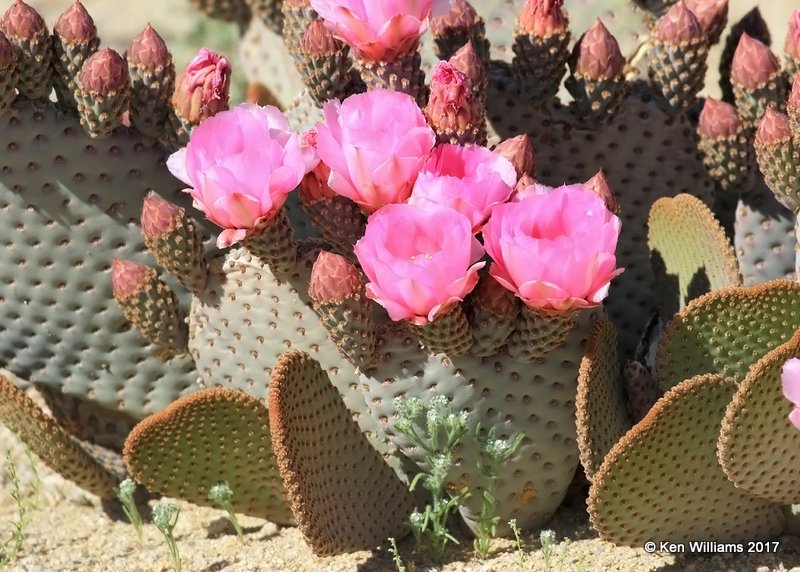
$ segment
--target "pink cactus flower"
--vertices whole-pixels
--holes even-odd
[[[783,394],[794,406],[788,417],[790,422],[797,428],[800,429],[800,359],[793,358],[786,361],[783,367],[781,377]]]
[[[179,79],[173,97],[173,102],[179,114],[186,120],[195,124],[224,110],[228,109],[231,72],[231,65],[227,59],[207,48],[201,48],[197,55],[190,61],[183,75]]]
[[[352,200],[370,213],[387,204],[405,201],[410,195],[417,176],[435,143],[435,134],[426,123],[424,116],[412,97],[402,93],[377,89],[363,94],[353,95],[340,103],[336,100],[328,101],[323,108],[326,124],[318,124],[316,148],[320,158],[331,170],[328,184],[333,191]]]
[[[478,262],[485,252],[472,233],[470,221],[456,211],[446,208],[423,209],[409,204],[386,205],[369,217],[364,236],[355,244],[354,251],[369,282],[366,286],[367,296],[383,306],[393,321],[408,319],[412,324],[425,325],[441,312],[465,297],[475,286],[478,280],[478,271],[486,262]]]
[[[418,177],[408,202],[426,209],[435,205],[446,206],[454,209],[467,217],[472,223],[473,232],[477,233],[488,218],[493,206],[508,201],[516,181],[516,171],[510,161],[484,147],[443,144],[437,147],[424,166]]]
[[[228,111],[222,112],[204,121],[193,132],[188,145],[170,156],[167,165],[172,174],[192,188],[185,190],[192,195],[194,206],[205,213],[207,218],[224,229],[217,239],[218,247],[223,248],[245,239],[261,223],[269,220],[284,203],[288,195],[318,162],[313,146],[301,145],[299,136],[289,130],[288,119],[276,108],[271,106],[263,107],[253,104],[242,104]]]
[[[615,251],[621,226],[620,219],[608,210],[603,200],[584,185],[570,185],[542,192],[532,192],[520,201],[499,205],[493,208],[491,217],[483,229],[484,247],[493,260],[489,272],[499,283],[515,293],[530,307],[548,311],[562,311],[598,306],[607,295],[611,279],[623,272],[616,265]]]
[[[311,5],[324,20],[326,25],[336,37],[350,46],[357,58],[367,61],[394,61],[401,55],[415,49],[420,37],[427,29],[427,21],[430,16],[444,15],[450,8],[451,0],[311,0]]]

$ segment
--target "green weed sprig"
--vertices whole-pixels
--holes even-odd
[[[179,508],[173,503],[163,501],[158,503],[153,507],[152,514],[152,522],[161,532],[164,536],[168,547],[175,572],[181,572],[181,561],[176,540],[173,534],[180,512]]]
[[[9,477],[11,488],[10,494],[16,505],[16,517],[12,524],[13,529],[11,537],[0,545],[0,566],[7,566],[15,561],[26,540],[26,531],[32,520],[32,514],[38,507],[39,496],[41,481],[35,462],[29,450],[25,447],[25,452],[30,464],[33,476],[30,494],[24,495],[22,484],[10,451],[5,453],[5,470]]]
[[[226,511],[227,518],[233,527],[240,542],[244,542],[243,532],[231,503],[233,495],[233,492],[227,482],[216,484],[209,489],[208,496],[209,500],[215,503],[221,508]]]
[[[118,487],[114,489],[116,495],[121,504],[126,515],[129,521],[133,526],[140,545],[142,543],[143,535],[143,522],[134,498],[136,487],[136,483],[129,477],[122,481]]]

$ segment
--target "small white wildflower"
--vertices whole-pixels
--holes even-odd
[[[556,543],[556,533],[552,530],[542,530],[540,533],[540,542],[543,547],[547,547],[551,546]]]
[[[173,516],[178,512],[178,507],[174,503],[166,502],[159,502],[152,508],[152,522],[159,528],[164,529],[168,529],[172,527]]]
[[[135,492],[136,487],[136,483],[129,477],[121,482],[118,489],[120,495],[126,497],[132,497]]]

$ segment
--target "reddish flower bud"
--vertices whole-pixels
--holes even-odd
[[[679,0],[676,4],[672,5],[668,11],[658,20],[655,30],[655,35],[658,40],[665,43],[676,45],[699,38],[703,35],[703,29],[697,18],[687,7],[683,0]]]
[[[569,22],[565,12],[562,8],[563,0],[527,0],[518,17],[518,32],[542,38],[557,34],[561,34],[567,31]]]
[[[13,46],[3,33],[0,31],[0,70],[9,70],[14,68],[16,58]]]
[[[321,250],[312,268],[309,286],[309,295],[317,303],[332,302],[341,302],[349,296],[359,293],[362,288],[362,279],[358,270],[342,256]]]
[[[717,41],[727,22],[728,6],[728,0],[684,0],[687,8],[692,12],[699,22],[703,32],[710,40],[713,43]]]
[[[482,86],[486,80],[483,63],[477,55],[471,40],[455,52],[447,62],[467,77],[473,87],[478,86]]]
[[[619,214],[620,206],[614,194],[609,185],[604,173],[601,169],[591,178],[585,183],[596,195],[602,198],[608,210],[616,214]]]
[[[497,316],[506,316],[514,314],[517,310],[516,303],[516,296],[512,291],[498,283],[493,276],[487,274],[480,278],[477,285],[470,296],[473,300],[477,301],[482,310],[486,310]]]
[[[748,89],[756,89],[764,85],[780,71],[780,65],[776,56],[770,51],[769,47],[745,33],[743,33],[735,51],[731,67],[731,77],[733,81]]]
[[[129,80],[128,69],[125,61],[117,52],[110,48],[106,48],[97,52],[87,59],[79,73],[78,82],[80,87],[88,94],[99,96],[106,96],[123,90],[128,84]]]
[[[231,68],[229,61],[224,57],[206,48],[201,48],[198,54],[189,64],[178,82],[173,99],[176,110],[183,119],[195,124],[224,110],[228,109]]]
[[[722,101],[716,100],[712,98],[707,98],[699,117],[699,121],[698,130],[703,137],[711,139],[725,138],[733,136],[738,132],[741,126],[741,121],[734,106]]]
[[[756,134],[756,143],[767,145],[775,145],[787,140],[791,137],[790,125],[788,116],[776,110],[770,106],[765,112],[759,124]]]
[[[157,239],[171,232],[178,226],[181,216],[181,208],[153,193],[150,193],[144,198],[141,219],[141,224],[142,232],[145,237]]]
[[[148,24],[146,28],[134,38],[129,47],[127,53],[127,59],[130,65],[149,70],[154,70],[160,67],[166,67],[171,63],[172,57],[168,48],[162,37]]]
[[[522,173],[519,177],[517,182],[514,188],[515,193],[518,193],[531,186],[536,184],[535,180],[532,176],[527,173]]]
[[[795,76],[791,87],[791,91],[788,100],[788,105],[796,108],[800,106],[800,71]]]
[[[800,60],[800,9],[794,11],[790,19],[788,30],[784,45],[785,52],[792,60]]]
[[[72,44],[87,44],[97,38],[97,30],[94,21],[79,0],[76,0],[59,18],[54,27],[54,33],[63,41]]]
[[[596,80],[607,79],[615,77],[621,73],[625,62],[617,41],[598,18],[594,23],[584,34],[580,39],[576,47],[577,53],[577,60],[574,65],[574,73],[579,76]]]
[[[132,261],[114,258],[112,264],[112,291],[115,298],[119,300],[123,300],[132,296],[136,295],[149,285],[155,272],[152,268]]]
[[[2,22],[2,32],[10,39],[31,40],[40,39],[50,34],[44,20],[39,13],[30,6],[21,0],[16,0],[5,13]]]
[[[526,134],[523,134],[507,139],[501,142],[494,147],[493,151],[498,154],[509,160],[515,168],[519,178],[525,175],[533,176],[535,168],[535,155],[533,146],[529,138]]]
[[[333,34],[325,25],[322,19],[315,19],[308,27],[304,35],[302,42],[303,47],[306,52],[312,55],[327,55],[336,53],[343,49],[344,44],[335,38]]]
[[[471,91],[471,84],[469,78],[447,62],[440,61],[433,72],[430,89],[430,96],[426,109],[426,113],[431,123],[438,128],[457,131],[466,131],[482,120],[482,110],[480,104]]]
[[[435,18],[431,18],[430,25],[431,32],[436,36],[444,35],[449,30],[469,29],[478,22],[479,16],[475,10],[467,0],[453,0],[451,4],[450,10],[441,16]]]

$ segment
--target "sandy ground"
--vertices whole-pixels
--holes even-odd
[[[400,543],[400,552],[409,572],[416,563],[416,570],[471,571],[541,570],[557,572],[588,571],[751,571],[789,570],[800,572],[800,538],[781,536],[779,553],[723,556],[676,556],[646,553],[642,548],[619,548],[598,539],[589,524],[581,498],[576,498],[562,508],[550,525],[559,540],[548,567],[536,538],[525,536],[521,552],[508,540],[496,541],[489,559],[482,561],[472,559],[469,539],[462,538],[462,549],[449,551],[443,567],[427,565],[408,538]],[[146,526],[143,544],[139,545],[130,525],[113,521],[102,511],[99,501],[37,463],[43,481],[38,507],[26,532],[26,544],[9,570],[31,572],[170,571],[167,548],[152,525]],[[251,518],[241,518],[247,534],[243,544],[229,531],[220,511],[179,503],[182,510],[176,533],[185,571],[287,571],[390,571],[396,568],[384,547],[379,550],[323,559],[314,557],[303,542],[299,531]],[[173,48],[177,67],[182,67],[202,44],[225,52],[236,33],[232,25],[210,23],[195,13],[185,0],[141,0],[123,5],[109,0],[83,0],[98,25],[104,44],[123,51],[133,36],[150,21]],[[0,456],[0,543],[10,536],[16,506],[10,496],[10,486]],[[774,33],[774,46],[782,45],[788,15],[798,2],[761,2]],[[31,468],[16,438],[0,426],[0,455],[10,449],[23,478],[23,490],[29,490]],[[70,2],[66,0],[30,0],[51,25]],[[739,16],[755,3],[732,1],[732,20]]]

